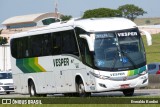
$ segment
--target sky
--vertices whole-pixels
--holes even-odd
[[[0,24],[6,19],[15,16],[40,13],[50,12],[54,12],[55,8],[55,1],[57,1],[58,5],[58,12],[59,12],[65,15],[70,15],[74,17],[81,17],[86,10],[98,8],[107,8],[116,9],[120,6],[127,4],[133,4],[144,9],[148,13],[143,16],[143,17],[147,18],[148,17],[160,17],[160,0],[1,0],[0,3]]]

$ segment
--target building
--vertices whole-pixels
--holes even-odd
[[[33,14],[20,16],[15,16],[7,19],[3,22],[2,23],[3,27],[4,25],[6,29],[3,29],[1,32],[0,36],[9,38],[12,34],[25,31],[41,27],[48,25],[52,23],[60,21],[61,14],[59,12],[58,14],[54,13],[41,13],[37,14]]]
[[[3,22],[2,23],[3,26],[5,26],[5,29],[0,29],[0,36],[2,37],[6,37],[8,40],[8,43],[9,39],[12,34],[21,32],[31,30],[36,28],[43,27],[52,23],[60,21],[61,14],[57,13],[58,14],[54,13],[41,13],[39,14],[34,14],[19,16],[15,16],[7,19]],[[9,45],[1,45],[0,48],[0,71],[4,71],[9,70],[11,69],[10,54],[10,53],[9,42],[8,44]]]
[[[11,70],[11,66],[10,55],[10,49],[9,45],[3,45],[1,46],[0,47],[0,71],[7,71]]]

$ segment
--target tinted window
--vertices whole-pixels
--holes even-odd
[[[11,40],[11,50],[12,56],[19,59],[22,58],[36,57],[43,56],[53,55],[64,54],[73,54],[79,56],[78,48],[77,47],[77,43],[75,38],[74,31],[68,30],[70,31],[66,31],[60,32],[52,33],[36,35],[25,37],[18,38],[14,39]]]
[[[52,45],[51,34],[45,34],[41,37],[43,37],[42,40],[43,44],[42,42],[43,48],[42,52],[43,50],[43,56],[51,55],[52,53]]]
[[[91,66],[91,68],[94,64],[93,63],[93,59],[92,54],[89,50],[88,44],[86,40],[82,38],[79,40],[80,49],[82,58],[82,61],[89,66]]]
[[[11,42],[11,55],[16,58],[17,58],[17,40],[16,39],[12,39]]]
[[[61,54],[62,44],[61,46],[62,42],[62,38],[61,40],[62,37],[60,33],[61,32],[55,32],[57,33],[53,33],[53,38],[52,36],[53,40],[53,55],[56,55]]]
[[[41,56],[42,54],[42,48],[43,44],[42,46],[43,41],[42,43],[42,37],[40,36],[38,37],[35,36],[31,37],[31,46],[32,56],[37,57],[37,56]]]
[[[70,30],[68,31],[66,31],[53,33],[53,53],[54,55],[59,54],[73,54],[79,56],[78,48],[77,47],[77,43],[75,38],[74,31]]]
[[[14,24],[16,25],[11,25],[7,26],[7,29],[11,29],[20,28],[29,27],[33,27],[37,25],[36,23],[28,23],[24,24],[16,24],[18,25]]]
[[[156,65],[154,64],[149,64],[148,66],[148,70],[151,70],[156,69]]]
[[[61,33],[63,38],[62,39],[62,54],[73,54],[78,56],[78,50],[76,41],[74,33],[74,31],[66,31]]]
[[[10,73],[0,73],[0,79],[12,79],[12,74]]]
[[[59,22],[61,21],[59,19],[49,18],[47,19],[42,20],[43,25],[48,25],[52,23]]]

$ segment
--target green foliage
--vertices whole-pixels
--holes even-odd
[[[73,17],[70,15],[62,15],[61,17],[62,21],[66,21],[71,19]]]
[[[122,16],[121,11],[117,10],[115,10],[107,8],[99,8],[97,9],[89,10],[85,11],[83,17],[81,18],[95,18],[108,17],[113,17]]]
[[[142,15],[143,17],[143,13],[144,14],[148,13],[146,12],[141,8],[139,8],[139,7],[132,4],[128,4],[121,6],[117,9],[120,10],[122,12],[122,16],[131,20],[134,21],[137,17],[138,16]]]
[[[148,12],[146,12],[141,8],[140,8],[137,6],[131,4],[127,4],[127,5],[120,6],[118,9],[122,12],[123,17],[130,18],[128,19],[134,20],[134,19],[138,17],[136,16],[142,15],[146,13]]]
[[[150,20],[146,20],[145,22],[146,24],[150,24],[152,22]]]
[[[8,43],[8,42],[6,37],[2,38],[4,37],[0,37],[0,45],[2,45]]]

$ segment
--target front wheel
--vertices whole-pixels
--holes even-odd
[[[85,90],[85,87],[82,80],[80,80],[77,85],[78,90],[77,88],[78,94],[78,96],[83,97],[91,96],[91,93],[87,93]]]
[[[134,92],[134,88],[130,89],[125,89],[123,90],[123,94],[126,96],[133,96]]]

